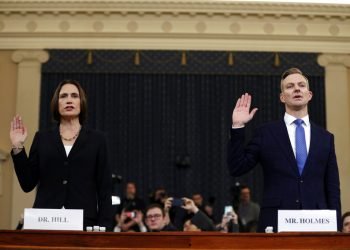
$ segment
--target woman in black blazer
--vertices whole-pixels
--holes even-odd
[[[112,204],[111,200],[112,190],[111,170],[108,163],[106,140],[102,133],[84,127],[83,123],[86,117],[87,109],[87,102],[85,92],[77,81],[71,80],[65,80],[59,84],[51,101],[51,109],[54,119],[58,124],[55,128],[45,131],[40,131],[35,134],[28,157],[23,145],[27,137],[27,130],[22,121],[21,117],[17,115],[11,123],[10,137],[12,144],[12,157],[19,182],[24,192],[30,192],[37,186],[37,192],[33,208],[55,208],[84,209],[84,227],[97,225],[106,227],[110,231],[112,226]]]

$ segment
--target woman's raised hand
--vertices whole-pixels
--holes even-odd
[[[22,118],[18,115],[16,115],[11,122],[10,134],[10,138],[12,145],[13,149],[14,148],[20,149],[18,148],[23,148],[23,145],[27,137],[27,129],[23,123]]]

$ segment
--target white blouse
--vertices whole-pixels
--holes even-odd
[[[73,146],[71,145],[64,145],[64,147],[66,152],[67,158]]]

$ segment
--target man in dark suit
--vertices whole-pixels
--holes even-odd
[[[272,226],[275,232],[277,228],[277,210],[282,209],[336,209],[339,229],[340,227],[341,205],[340,199],[339,176],[334,144],[334,137],[331,133],[309,121],[308,110],[308,103],[312,98],[312,93],[309,89],[308,80],[299,69],[291,68],[282,74],[280,101],[285,104],[285,115],[283,120],[269,123],[262,126],[256,130],[253,138],[245,147],[245,124],[249,122],[257,111],[257,107],[250,111],[251,97],[247,92],[238,99],[232,115],[231,139],[228,146],[228,164],[231,175],[240,176],[248,172],[258,163],[262,164],[264,177],[264,190],[259,219],[258,232],[263,232],[267,226]]]

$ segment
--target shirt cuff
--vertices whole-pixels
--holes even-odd
[[[232,125],[232,129],[237,129],[246,127],[243,125],[241,126],[237,127],[233,127]]]

